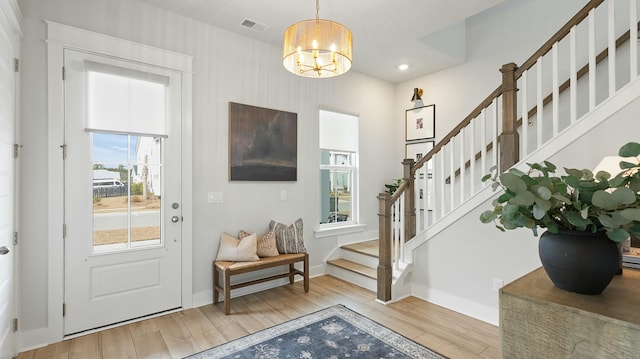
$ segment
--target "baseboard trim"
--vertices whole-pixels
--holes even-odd
[[[498,326],[499,322],[499,309],[479,303],[441,291],[423,286],[414,284],[412,287],[412,295],[418,298],[468,316],[488,323],[494,325]]]

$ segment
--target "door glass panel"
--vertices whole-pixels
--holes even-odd
[[[92,242],[93,252],[100,252],[131,249],[135,247],[161,245],[161,196],[162,160],[161,155],[162,139],[155,137],[118,134],[92,133],[93,213],[93,235]]]

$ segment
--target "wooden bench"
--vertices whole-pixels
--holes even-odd
[[[223,293],[224,307],[224,311],[227,316],[230,312],[230,294],[231,290],[247,286],[277,279],[288,277],[290,284],[294,284],[294,278],[296,274],[301,275],[304,279],[304,288],[305,292],[309,292],[309,258],[308,253],[302,253],[298,254],[282,254],[277,256],[260,258],[260,261],[250,262],[240,262],[218,261],[213,261],[213,304],[219,303],[219,293]],[[284,273],[236,284],[231,284],[231,276],[239,274],[257,271],[264,269],[285,265],[289,264],[289,271]],[[304,269],[302,271],[295,268],[294,264],[298,262],[303,262]],[[220,277],[223,277],[224,283],[220,284]]]

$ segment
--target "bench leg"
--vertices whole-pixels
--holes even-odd
[[[309,257],[308,253],[305,253],[304,264],[304,288],[305,292],[309,292]]]
[[[290,284],[293,284],[294,282],[295,272],[295,268],[294,263],[290,263],[289,266],[289,280]]]
[[[226,315],[230,315],[230,286],[231,288],[230,279],[230,270],[226,269],[228,270],[224,270],[224,310]]]
[[[219,294],[218,290],[219,284],[219,274],[214,263],[213,268],[213,303],[216,304],[219,302]]]

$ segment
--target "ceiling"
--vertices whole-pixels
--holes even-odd
[[[404,82],[464,62],[466,57],[465,19],[507,0],[320,0],[319,17],[341,23],[352,31],[354,41],[352,70],[394,83]],[[315,0],[137,0],[144,3],[203,22],[222,29],[281,47],[285,30],[294,23],[315,18],[316,4]],[[241,25],[245,18],[258,24],[252,30]],[[410,66],[406,71],[400,71],[397,66],[404,63]]]

